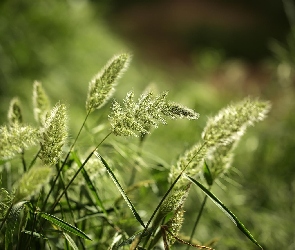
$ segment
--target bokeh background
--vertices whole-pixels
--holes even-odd
[[[103,1],[77,0],[57,1],[1,0],[0,8],[0,122],[5,123],[9,101],[17,95],[22,102],[25,122],[33,122],[31,98],[33,80],[40,80],[54,103],[61,100],[69,105],[71,133],[75,135],[85,114],[84,107],[89,81],[114,54],[129,52],[133,54],[132,63],[117,89],[116,98],[120,99],[131,89],[138,94],[148,85],[152,83],[161,91],[168,90],[171,99],[194,108],[202,115],[199,120],[193,123],[181,121],[169,124],[169,129],[160,128],[148,140],[145,150],[156,155],[169,165],[184,149],[198,140],[208,117],[230,102],[249,96],[270,100],[273,106],[268,119],[249,131],[237,149],[233,168],[228,177],[220,181],[213,191],[244,223],[266,249],[295,249],[295,138],[294,93],[295,41],[295,6],[292,0],[235,0],[183,0],[159,1],[149,0]],[[204,243],[214,239],[219,240],[215,249],[255,249],[251,242],[247,240],[215,205],[209,202],[195,237]],[[194,216],[203,198],[195,191],[198,196],[190,198],[187,207],[187,218]],[[190,234],[192,220],[186,219],[182,231],[184,236]]]

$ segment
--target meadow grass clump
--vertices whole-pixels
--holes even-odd
[[[202,134],[202,139],[187,149],[169,169],[169,174],[164,178],[169,189],[158,199],[152,200],[149,207],[138,209],[142,201],[140,196],[133,195],[136,189],[146,193],[149,185],[153,185],[154,191],[158,183],[148,174],[137,179],[134,177],[136,170],[138,177],[141,173],[139,161],[145,161],[141,153],[142,145],[150,134],[161,125],[167,125],[170,120],[182,119],[195,120],[199,118],[199,114],[191,109],[168,99],[168,91],[157,94],[150,90],[145,91],[135,100],[133,91],[128,92],[123,101],[113,100],[108,118],[109,127],[101,131],[102,136],[96,145],[89,144],[87,149],[75,149],[90,114],[96,110],[102,108],[112,97],[118,81],[129,65],[131,56],[125,53],[113,57],[99,73],[90,81],[86,101],[86,114],[76,138],[69,139],[67,105],[59,102],[51,108],[50,101],[41,83],[36,81],[33,86],[33,111],[37,126],[23,124],[20,101],[16,98],[12,99],[8,112],[8,124],[0,126],[0,162],[4,169],[18,168],[17,158],[21,159],[22,171],[13,172],[13,184],[0,188],[0,248],[7,249],[144,249],[153,249],[163,243],[165,250],[170,248],[177,242],[192,247],[204,249],[213,249],[213,245],[205,246],[194,241],[194,234],[206,202],[206,197],[196,217],[196,222],[191,235],[185,241],[180,235],[185,215],[184,204],[194,184],[213,200],[216,204],[257,247],[262,247],[239,220],[210,190],[215,181],[230,169],[236,145],[248,127],[264,119],[271,105],[267,102],[249,98],[230,105],[208,120]],[[139,139],[139,149],[134,151],[135,156],[109,141],[112,135],[118,137],[134,137]],[[121,173],[117,163],[125,159],[133,173],[131,179],[127,168]],[[12,172],[3,171],[6,180]],[[145,173],[154,171],[148,165]],[[127,175],[129,184],[124,179]]]

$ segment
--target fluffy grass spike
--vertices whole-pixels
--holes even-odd
[[[186,169],[186,173],[192,176],[197,176],[202,174],[203,168],[203,163],[207,153],[208,149],[205,144],[197,143],[183,153],[178,159],[176,164],[171,167],[169,175],[169,182],[172,183],[179,174],[185,169]],[[178,187],[180,186],[187,185],[187,181],[188,180],[181,178],[177,185]]]
[[[172,102],[169,102],[168,105],[167,110],[164,110],[165,115],[166,115],[172,118],[173,119],[177,119],[177,118],[181,119],[185,118],[191,120],[198,119],[200,115],[193,110],[183,106],[180,104]]]
[[[66,141],[68,132],[67,126],[67,122],[66,105],[58,103],[51,111],[49,117],[48,115],[45,121],[44,126],[41,130],[41,146],[40,157],[44,163],[44,164],[49,165],[53,165],[57,163],[60,158],[62,154],[62,148]]]
[[[138,99],[136,103],[134,100],[134,93],[129,91],[123,101],[123,105],[115,101],[113,102],[112,111],[109,116],[109,120],[112,128],[112,132],[116,135],[121,136],[142,136],[150,133],[150,128],[157,128],[159,124],[167,124],[167,119],[185,118],[190,119],[197,119],[199,115],[194,111],[190,109],[174,103],[172,104],[166,100],[167,98],[168,92],[164,92],[156,96],[151,92],[144,92]]]
[[[202,137],[208,146],[214,147],[220,144],[226,145],[235,141],[239,140],[244,133],[247,128],[251,125],[253,125],[259,121],[263,120],[266,116],[270,109],[270,103],[265,101],[253,100],[246,98],[240,102],[230,105],[222,110],[215,116],[209,119],[204,130],[203,129]]]
[[[39,124],[43,125],[45,121],[47,113],[50,111],[50,107],[51,107],[49,98],[46,93],[41,83],[37,81],[35,81],[33,85],[33,107],[35,121],[36,120]]]
[[[40,190],[44,185],[48,183],[52,175],[52,168],[49,166],[45,166],[39,167],[33,166],[35,167],[30,168],[28,172],[24,173],[18,182],[16,183],[15,188],[16,191],[14,200],[17,201],[21,201],[21,200],[30,198],[33,195],[40,191]]]
[[[5,126],[1,126],[0,129],[0,160],[6,161],[7,160],[13,159],[16,155],[22,153],[23,150],[28,148],[36,144],[37,143],[38,135],[37,130],[33,128],[30,126],[23,125],[19,125],[15,124],[14,126],[9,127]]]
[[[184,219],[184,211],[183,207],[188,195],[190,187],[188,186],[186,189],[182,190],[177,190],[171,194],[171,196],[166,199],[162,205],[159,212],[160,214],[163,210],[165,211],[170,206],[173,210],[173,215],[166,223],[167,228],[175,235],[179,235],[178,234],[182,226]],[[175,242],[174,238],[168,236],[167,239],[170,246]],[[169,205],[165,208],[166,204]]]
[[[131,57],[129,54],[119,54],[121,55],[114,56],[98,74],[90,81],[88,93],[86,101],[86,111],[91,112],[104,106],[113,94],[117,81],[128,67]]]
[[[211,174],[212,181],[213,181],[222,176],[229,170],[232,165],[233,160],[234,156],[234,152],[233,152],[237,143],[236,142],[234,143],[230,143],[226,145],[221,145],[217,148],[209,153],[206,160],[207,166],[207,170],[209,170]]]
[[[12,126],[15,124],[21,124],[23,121],[21,109],[21,104],[18,98],[17,99],[16,97],[11,100],[10,105],[8,112],[8,121],[11,127]]]

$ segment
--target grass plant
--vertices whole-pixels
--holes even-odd
[[[179,119],[197,120],[200,116],[196,111],[168,99],[168,92],[156,93],[146,89],[136,101],[134,91],[129,91],[123,101],[113,100],[107,117],[109,122],[100,121],[101,128],[99,132],[91,134],[87,120],[90,115],[94,116],[107,109],[102,109],[112,98],[119,79],[130,65],[130,54],[121,54],[113,57],[99,73],[90,81],[86,101],[85,118],[77,135],[71,139],[69,135],[68,122],[77,122],[67,116],[68,106],[61,102],[56,103],[51,109],[50,100],[41,82],[35,82],[33,86],[33,112],[37,125],[28,125],[23,123],[21,102],[17,98],[13,98],[10,105],[7,124],[0,126],[0,154],[2,182],[0,206],[0,249],[7,249],[164,249],[172,249],[177,242],[190,248],[210,249],[217,248],[216,242],[206,245],[196,241],[195,231],[200,221],[208,196],[232,221],[237,227],[253,244],[258,250],[263,248],[246,227],[230,209],[210,191],[213,184],[231,168],[235,148],[248,128],[263,120],[270,109],[270,102],[247,98],[239,102],[233,103],[222,109],[214,116],[208,119],[200,140],[181,153],[175,164],[171,164],[166,177],[158,184],[168,188],[147,207],[140,206],[146,197],[141,197],[140,192],[155,192],[159,187],[152,174],[153,169],[145,161],[142,147],[151,133],[160,126],[168,126],[168,121]],[[195,217],[195,223],[190,235],[184,239],[180,234],[185,215],[184,207],[193,185],[203,191],[206,196]],[[94,142],[81,149],[78,143],[84,129],[90,135]],[[12,178],[13,186],[2,181]],[[131,151],[135,139],[138,143],[136,149]],[[125,137],[124,144],[115,138]],[[140,171],[145,166],[147,171]]]

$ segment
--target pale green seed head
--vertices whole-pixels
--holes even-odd
[[[205,128],[202,134],[202,138],[208,147],[208,153],[206,158],[206,162],[210,170],[213,180],[214,180],[223,175],[231,167],[233,158],[233,151],[248,127],[253,125],[265,118],[270,109],[270,103],[265,101],[261,101],[254,99],[247,98],[239,102],[228,106],[220,111],[216,116],[209,118]]]
[[[227,144],[239,140],[249,126],[254,124],[264,119],[269,111],[270,107],[270,103],[265,101],[253,100],[247,98],[242,101],[229,106],[221,110],[217,115],[213,117],[208,119],[205,129],[203,130],[202,137],[208,146],[214,147],[220,144],[226,145]]]
[[[215,116],[209,119],[202,134],[203,142],[195,144],[182,155],[178,160],[176,165],[171,168],[169,176],[169,180],[171,183],[175,180],[182,170],[186,168],[185,173],[191,176],[197,176],[203,173],[203,168],[204,160],[208,163],[213,179],[215,179],[226,172],[230,167],[232,162],[233,156],[232,152],[235,146],[247,128],[264,119],[266,116],[270,108],[269,102],[254,100],[247,98],[242,101],[224,108]],[[180,179],[176,186],[184,185],[187,180]]]
[[[116,135],[123,136],[137,136],[141,135],[148,134],[151,127],[157,128],[159,123],[167,124],[165,120],[160,113],[166,96],[162,95],[162,96],[155,99],[152,93],[145,93],[140,96],[137,102],[134,101],[134,93],[129,91],[123,101],[123,105],[115,101],[113,102],[112,111],[109,116],[109,120],[112,128],[112,132]]]
[[[230,168],[232,165],[234,154],[233,152],[235,147],[237,144],[237,142],[233,143],[230,143],[226,145],[221,145],[210,152],[207,156],[206,161],[207,165],[209,168],[211,176],[213,181],[225,174]]]
[[[197,176],[201,174],[203,169],[202,165],[206,156],[208,149],[205,144],[197,143],[183,153],[178,159],[175,165],[171,167],[169,175],[169,182],[172,183],[182,171],[182,170],[186,169],[185,171],[188,175],[193,176]],[[178,185],[183,185],[187,183],[187,180],[181,178],[177,184]]]
[[[191,119],[195,119],[199,116],[195,112],[185,107],[183,107],[174,103],[172,104],[167,101],[168,92],[164,92],[160,94],[155,96],[152,92],[145,92],[138,98],[137,102],[134,101],[134,92],[129,92],[123,101],[123,105],[115,101],[113,102],[112,111],[109,116],[109,120],[112,128],[112,132],[116,135],[123,136],[142,136],[150,133],[151,128],[157,128],[159,124],[167,124],[167,119],[184,118]]]
[[[46,117],[47,114],[49,113],[51,105],[50,106],[50,101],[41,83],[37,81],[35,81],[33,85],[33,105],[34,117],[37,122],[42,125],[44,124]]]
[[[57,163],[61,156],[63,151],[62,149],[66,141],[68,133],[67,123],[67,119],[66,106],[63,104],[58,103],[51,111],[49,115],[46,119],[43,127],[41,130],[41,144],[40,157],[44,163],[44,164],[49,165],[53,165]]]
[[[185,118],[190,120],[193,119],[198,119],[200,115],[193,110],[183,106],[180,104],[172,102],[169,102],[167,106],[167,109],[162,112],[166,114],[164,115],[171,117],[171,119],[181,119]]]
[[[11,100],[8,112],[8,121],[11,127],[12,126],[16,124],[21,124],[23,121],[21,109],[21,104],[18,98],[17,99],[16,97]]]
[[[29,148],[37,143],[38,135],[37,130],[27,125],[22,125],[16,124],[13,126],[1,126],[0,129],[0,160],[8,160],[12,159],[18,154],[22,153],[23,151],[24,150]]]
[[[171,195],[164,201],[160,208],[158,216],[161,218],[167,217],[164,219],[168,220],[166,224],[169,230],[173,235],[177,235],[181,228],[183,223],[183,219],[184,209],[183,211],[184,204],[188,196],[190,185],[185,185],[180,188],[173,191]],[[175,240],[174,238],[167,235],[167,239],[170,246],[171,245],[173,244]]]
[[[114,56],[98,74],[90,81],[88,93],[86,101],[86,111],[91,112],[104,106],[107,102],[112,96],[116,85],[118,80],[126,70],[128,68],[131,57],[129,54],[119,54],[121,55]]]
[[[159,213],[162,214],[163,217],[167,215],[168,213],[177,211],[178,209],[184,205],[184,203],[187,198],[189,191],[190,186],[186,184],[186,185],[172,192],[172,194],[168,196],[168,197],[163,203],[160,208]]]
[[[46,166],[38,167],[35,166],[31,168],[27,172],[23,174],[21,178],[17,182],[15,186],[15,190],[16,190],[14,202],[16,202],[20,201],[24,199],[28,199],[33,195],[39,192],[44,185],[47,184],[52,176],[52,169],[50,166]]]
[[[183,224],[184,218],[184,209],[181,207],[175,212],[171,220],[168,221],[167,224],[166,224],[169,230],[173,235],[178,236],[179,232],[180,231]],[[177,240],[168,233],[167,235],[167,239],[169,246],[172,246],[175,242]]]

